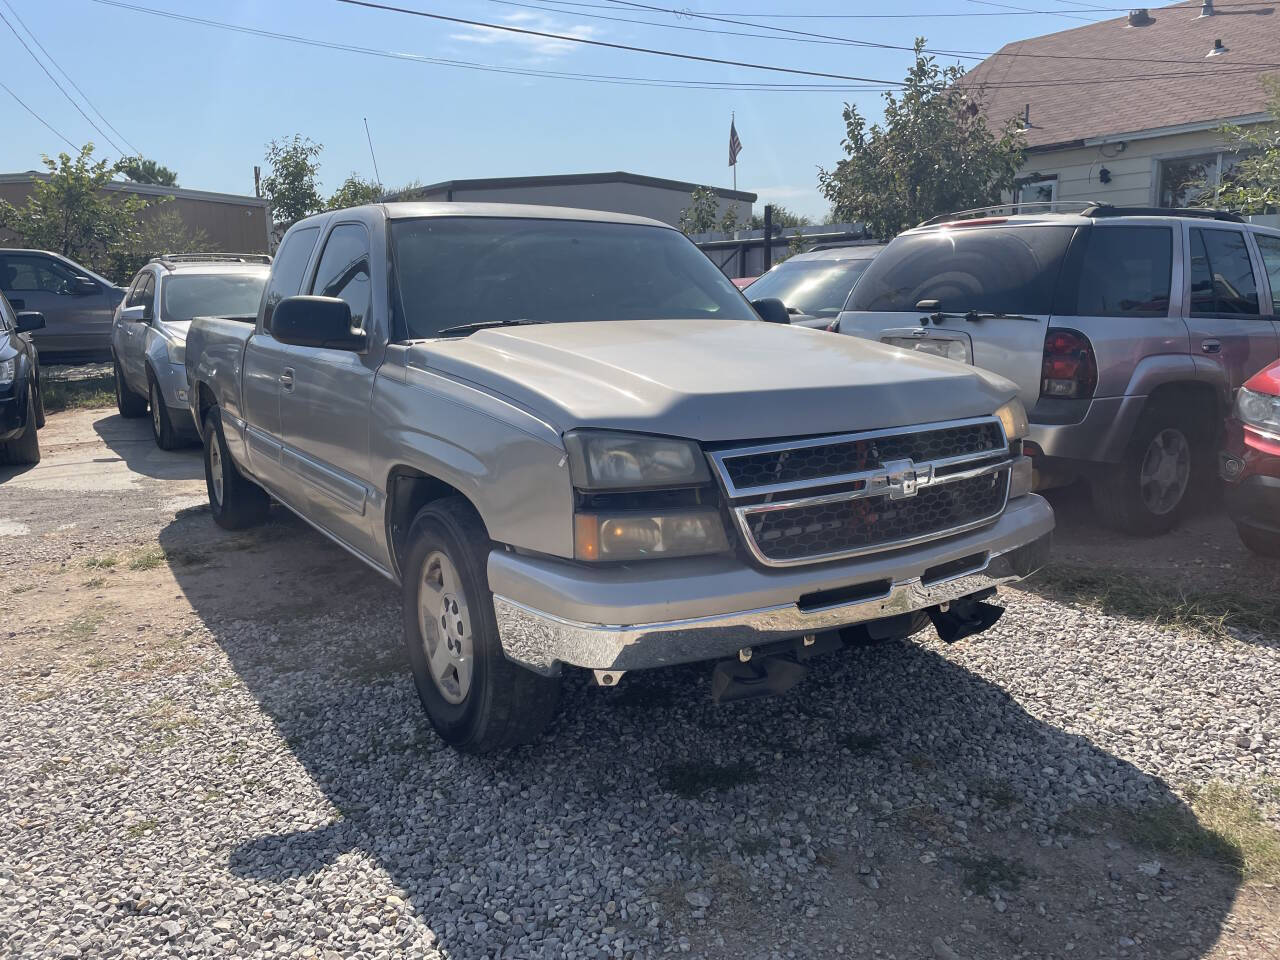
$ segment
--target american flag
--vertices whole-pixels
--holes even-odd
[[[736,166],[738,154],[742,151],[742,143],[736,130],[734,121],[731,117],[731,126],[729,138],[729,166]]]

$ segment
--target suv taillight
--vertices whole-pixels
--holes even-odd
[[[1042,368],[1041,397],[1058,398],[1087,398],[1092,396],[1097,386],[1097,363],[1092,346],[1087,337],[1078,331],[1067,329],[1048,329],[1045,339]]]

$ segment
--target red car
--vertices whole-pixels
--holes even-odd
[[[1239,390],[1233,416],[1227,422],[1226,445],[1220,459],[1220,471],[1225,483],[1225,500],[1228,512],[1244,544],[1253,552],[1270,557],[1280,557],[1280,360],[1258,372]]]

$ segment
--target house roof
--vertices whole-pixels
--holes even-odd
[[[126,181],[113,180],[104,184],[105,190],[151,196],[161,196],[227,203],[245,206],[254,206],[267,207],[269,202],[264,198],[192,189],[173,186],[163,186]],[[49,174],[35,171],[18,173],[0,174],[0,183],[11,183],[24,184],[39,180],[49,180]]]
[[[1202,0],[1188,0],[1165,7],[1149,8],[1145,25],[1131,25],[1132,17],[1122,17],[1008,44],[973,70],[965,80],[985,87],[984,111],[994,126],[1022,115],[1029,103],[1031,127],[1026,134],[1027,147],[1045,149],[1125,134],[1215,126],[1224,121],[1247,122],[1265,119],[1267,99],[1261,77],[1280,72],[1280,10],[1275,5],[1226,0],[1213,3],[1214,15],[1201,17]],[[1207,58],[1219,38],[1228,52]]]
[[[414,188],[411,192],[418,195],[451,190],[509,189],[514,188],[546,186],[570,186],[605,183],[621,183],[670,189],[685,193],[691,193],[702,185],[689,182],[672,180],[620,171],[613,172],[449,180]],[[717,187],[710,187],[721,198],[753,202],[757,201],[757,194]]]

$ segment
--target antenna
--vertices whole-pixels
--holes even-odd
[[[382,183],[376,160],[376,155],[374,152],[367,118],[363,118],[368,143],[370,151],[376,179],[379,187],[381,187]]]

